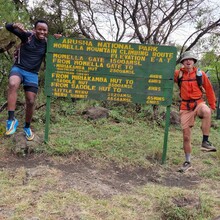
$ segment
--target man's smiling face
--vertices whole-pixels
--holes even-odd
[[[41,40],[45,39],[48,33],[48,27],[46,23],[42,23],[41,22],[37,23],[37,24],[35,28],[35,34],[37,38],[37,39]]]
[[[192,69],[194,65],[195,62],[194,59],[190,58],[186,59],[185,58],[182,62],[182,63],[186,69]]]

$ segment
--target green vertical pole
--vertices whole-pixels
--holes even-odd
[[[162,157],[162,164],[164,164],[166,160],[167,149],[168,133],[170,122],[170,106],[167,106],[166,113],[166,119],[164,138],[163,152]]]
[[[47,96],[46,101],[46,118],[45,131],[45,135],[44,142],[47,143],[48,143],[49,137],[48,139],[49,135],[49,131],[50,115],[50,109],[51,97],[49,96]]]

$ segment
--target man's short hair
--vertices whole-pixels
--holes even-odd
[[[34,28],[36,28],[37,24],[40,23],[45,23],[48,27],[48,23],[44,20],[37,20],[34,24]]]

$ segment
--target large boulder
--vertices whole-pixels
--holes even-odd
[[[176,125],[180,124],[180,120],[179,113],[175,111],[171,111],[170,114],[170,123],[174,125]]]
[[[31,141],[26,140],[25,136],[23,132],[18,132],[14,134],[12,140],[12,145],[11,149],[13,153],[19,156],[25,156],[29,154],[34,152],[35,150],[36,149],[43,144],[43,138],[39,136],[35,133],[35,136],[33,140]]]
[[[109,114],[109,110],[105,108],[101,107],[91,107],[89,108],[84,110],[82,113],[86,119],[96,120],[97,119],[103,118],[107,118]]]

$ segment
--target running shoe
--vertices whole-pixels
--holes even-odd
[[[213,146],[211,142],[207,141],[203,141],[201,146],[201,150],[203,151],[210,152],[216,152],[217,151],[215,147]]]
[[[15,133],[18,125],[19,125],[19,124],[18,120],[14,118],[13,120],[7,120],[6,123],[6,133],[4,134],[8,135],[11,135]]]
[[[182,166],[178,171],[182,173],[186,172],[187,171],[192,168],[192,166],[190,162],[189,161],[185,161]]]
[[[23,128],[25,135],[26,139],[29,141],[33,140],[34,139],[34,135],[29,126],[29,128],[24,128],[26,127]]]

